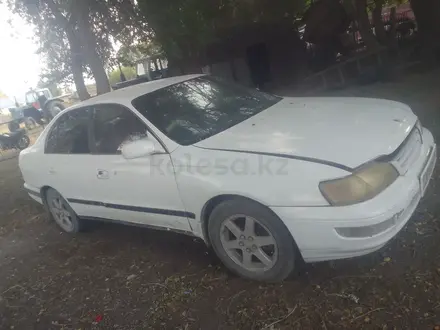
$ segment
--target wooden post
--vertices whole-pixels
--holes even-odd
[[[344,86],[345,84],[345,79],[344,75],[342,71],[342,67],[340,66],[339,65],[338,70],[339,76],[341,80],[341,85]]]
[[[321,76],[322,76],[323,84],[325,91],[327,88],[327,81],[325,77],[325,73],[322,73]]]
[[[360,73],[361,75],[361,67],[359,59],[357,57],[356,62],[359,75]]]
[[[232,76],[234,80],[234,81],[238,81],[234,60],[232,57],[230,60],[230,65]]]
[[[380,67],[382,65],[382,61],[381,56],[379,51],[376,55],[378,64]]]

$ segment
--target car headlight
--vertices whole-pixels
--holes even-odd
[[[393,165],[387,163],[373,162],[356,170],[353,174],[346,177],[322,182],[319,185],[321,192],[331,205],[338,206],[356,204],[371,199],[377,195],[390,185],[398,178],[399,174]]]

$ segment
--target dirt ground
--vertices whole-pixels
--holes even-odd
[[[22,179],[17,166],[17,158],[0,161],[0,329],[312,329],[440,329],[440,258],[439,251],[440,209],[437,202],[440,186],[439,170],[435,171],[433,180],[425,198],[406,228],[381,251],[356,259],[300,265],[292,278],[281,284],[265,284],[243,280],[229,273],[201,241],[181,235],[116,225],[100,224],[87,232],[74,236],[65,234],[49,221],[42,208],[30,199],[22,188]],[[409,77],[398,82],[351,89],[332,94],[383,97],[402,101],[410,104],[426,126],[431,129],[438,141],[440,137],[440,71]]]

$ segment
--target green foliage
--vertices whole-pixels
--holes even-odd
[[[293,22],[298,13],[302,11],[307,0],[285,0],[279,1],[275,4],[266,0],[214,0],[210,1],[202,0],[138,0],[139,11],[154,33],[154,38],[162,47],[168,58],[190,56],[198,56],[202,47],[211,42],[215,42],[218,31],[224,28],[251,24],[255,22],[278,22],[283,19],[289,20]]]
[[[408,0],[386,0],[384,1],[385,5],[386,6],[401,5],[401,4],[408,3]]]
[[[60,95],[62,94],[61,90],[56,83],[51,82],[47,80],[43,80],[39,79],[41,80],[37,83],[37,89],[39,89],[48,88],[53,96],[55,97]]]
[[[203,44],[210,40],[212,36],[214,20],[215,16],[214,11],[216,7],[214,2],[209,1],[191,0],[182,1],[176,0],[170,0],[166,1],[158,0],[139,0],[138,3],[139,8],[145,19],[152,28],[154,32],[155,39],[160,43],[169,56],[181,57],[183,52],[190,53],[196,51]]]
[[[68,46],[66,39],[64,36],[64,31],[62,27],[58,25],[48,9],[44,5],[43,1],[37,0],[8,0],[9,7],[27,21],[35,26],[36,41],[38,42],[39,48],[38,53],[42,56],[44,64],[44,68],[40,78],[47,80],[48,79],[55,81],[65,81],[70,76],[68,65],[69,61]]]
[[[35,26],[36,39],[39,45],[39,54],[43,57],[44,67],[40,77],[46,81],[59,83],[63,82],[72,83],[71,61],[74,56],[83,63],[83,72],[90,77],[91,73],[80,47],[73,55],[67,34],[69,28],[73,33],[77,33],[79,16],[82,8],[80,2],[76,0],[5,0],[13,11]],[[128,45],[141,38],[146,38],[150,33],[144,21],[139,17],[131,0],[91,0],[86,2],[89,14],[92,32],[96,39],[96,51],[105,63],[109,63],[114,56],[113,41],[116,40]],[[54,7],[59,15],[54,15]]]
[[[96,39],[97,52],[105,63],[114,65],[116,61],[126,66],[132,65],[141,58],[149,55],[160,54],[163,50],[169,58],[178,58],[188,56],[198,56],[205,45],[215,41],[220,29],[257,22],[277,22],[282,19],[293,21],[310,0],[279,0],[276,5],[266,0],[136,0],[91,0],[87,3],[92,31]],[[74,54],[70,53],[69,42],[65,32],[68,25],[74,32],[78,28],[76,15],[80,12],[79,8],[85,1],[69,0],[6,0],[16,12],[36,26],[36,34],[40,44],[40,54],[45,58],[45,69],[41,77],[47,80],[59,82],[72,82],[70,63],[73,55],[77,58],[83,56],[80,51]],[[114,41],[118,41],[123,45],[116,55],[113,48]],[[86,59],[81,59],[84,73],[90,73]],[[60,21],[53,12],[54,5],[65,19]]]
[[[118,51],[116,55],[116,61],[124,66],[135,66],[136,62],[148,56],[159,55],[162,53],[162,48],[153,41],[149,41],[151,42],[147,42],[139,43],[128,46],[122,46]]]
[[[370,13],[371,13],[376,6],[389,7],[398,6],[400,5],[408,2],[408,0],[367,0],[367,12]],[[344,0],[347,1],[351,1],[349,0]]]
[[[112,86],[121,81],[120,76],[120,71],[117,67],[117,69],[115,69],[108,74],[109,80],[109,81]],[[122,67],[122,71],[124,74],[127,80],[128,80],[132,79],[136,77],[136,72],[135,68],[131,67]]]
[[[202,56],[203,49],[207,44],[216,42],[220,31],[230,28],[247,25],[258,22],[265,23],[276,23],[282,20],[293,23],[313,1],[311,0],[279,0],[275,3],[267,0],[95,0],[85,1],[73,0],[2,0],[8,2],[15,11],[36,26],[36,35],[40,45],[40,54],[44,57],[45,68],[41,75],[43,79],[52,82],[72,82],[71,62],[73,56],[81,61],[83,72],[90,75],[90,70],[80,48],[75,54],[71,53],[65,27],[70,24],[74,32],[78,30],[78,18],[76,17],[80,3],[87,3],[92,32],[96,39],[96,51],[109,68],[119,63],[126,67],[132,66],[143,57],[165,53],[169,59]],[[399,4],[408,0],[367,0],[368,5],[374,7],[378,1],[383,1],[385,5]],[[60,13],[65,17],[65,21],[59,21],[54,15],[49,4],[55,5]],[[343,0],[353,17],[353,0]],[[122,45],[116,54],[113,47],[115,40]]]

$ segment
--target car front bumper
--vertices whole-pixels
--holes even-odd
[[[398,178],[395,182],[376,197],[368,201],[354,205],[337,207],[330,206],[316,207],[272,207],[271,209],[283,220],[296,242],[304,260],[310,262],[348,258],[367,254],[381,248],[401,230],[411,217],[424,193],[435,166],[437,151],[432,135],[428,130],[423,129],[423,141],[420,156],[406,173]],[[426,185],[421,184],[420,176],[425,178]]]

